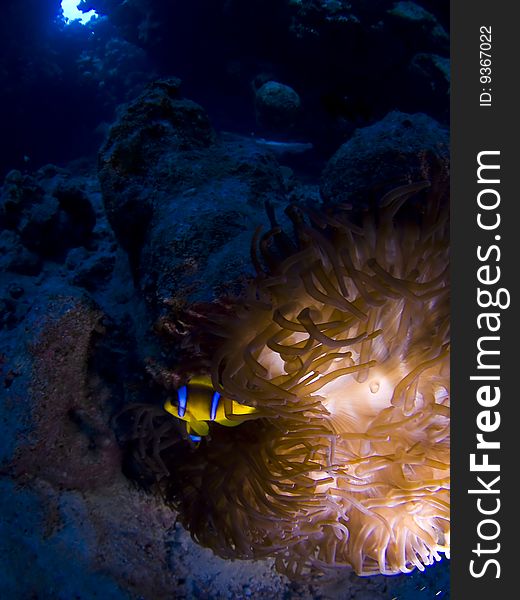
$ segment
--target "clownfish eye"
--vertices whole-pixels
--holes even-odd
[[[178,397],[178,415],[180,419],[185,415],[186,411],[187,399],[187,386],[183,386],[179,388],[177,393]]]

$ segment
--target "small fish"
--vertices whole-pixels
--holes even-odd
[[[270,150],[276,155],[293,154],[299,154],[313,149],[313,144],[306,142],[283,142],[261,138],[257,138],[254,140],[257,145]]]
[[[209,432],[209,422],[214,422],[227,427],[232,427],[252,418],[256,418],[257,409],[239,403],[227,398],[223,398],[219,392],[215,391],[210,378],[205,376],[191,378],[187,385],[180,387],[177,391],[177,404],[172,404],[171,399],[167,399],[164,405],[165,410],[177,418],[186,422],[187,434],[192,441],[199,442],[203,436],[207,436]]]

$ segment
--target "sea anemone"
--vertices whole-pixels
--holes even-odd
[[[215,428],[209,441],[195,451],[173,452],[169,459],[170,477],[164,479],[165,494],[180,511],[180,519],[198,542],[227,558],[275,557],[278,570],[293,576],[349,566],[359,575],[406,573],[431,564],[449,553],[450,516],[449,511],[449,223],[443,183],[422,183],[405,186],[388,193],[376,209],[355,213],[339,208],[324,214],[294,205],[287,212],[294,226],[296,243],[275,224],[266,235],[257,234],[252,258],[258,272],[246,296],[229,310],[206,320],[214,339],[210,368],[214,388],[228,398],[257,408],[262,418],[228,431]]]

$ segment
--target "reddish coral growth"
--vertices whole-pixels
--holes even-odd
[[[75,299],[62,299],[54,314],[62,315],[45,324],[36,342],[32,347],[33,363],[32,383],[30,393],[34,406],[32,413],[34,428],[31,442],[19,448],[14,464],[14,472],[20,476],[39,477],[56,486],[81,490],[96,488],[110,483],[120,468],[120,452],[114,435],[108,425],[109,414],[106,409],[107,391],[97,376],[89,370],[88,363],[95,333],[101,333],[100,321],[102,313]]]

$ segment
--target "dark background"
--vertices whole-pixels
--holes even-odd
[[[59,0],[25,0],[22,5],[16,0],[4,0],[0,25],[0,177],[13,168],[39,168],[42,164],[95,155],[119,104],[135,97],[147,82],[156,77],[175,75],[183,80],[183,93],[205,107],[216,129],[229,129],[243,133],[270,134],[259,130],[255,119],[254,93],[265,80],[274,79],[296,88],[302,99],[306,115],[294,135],[304,141],[312,141],[326,159],[357,128],[376,121],[392,110],[424,112],[446,124],[448,120],[448,82],[435,61],[448,59],[448,2],[421,1],[413,4],[382,0],[335,3],[349,9],[330,9],[333,4],[310,0],[297,3],[286,0],[192,0],[188,2],[165,2],[161,0],[88,0],[83,3],[86,10],[94,8],[101,17],[87,26],[63,23]],[[396,5],[405,7],[397,15]]]

